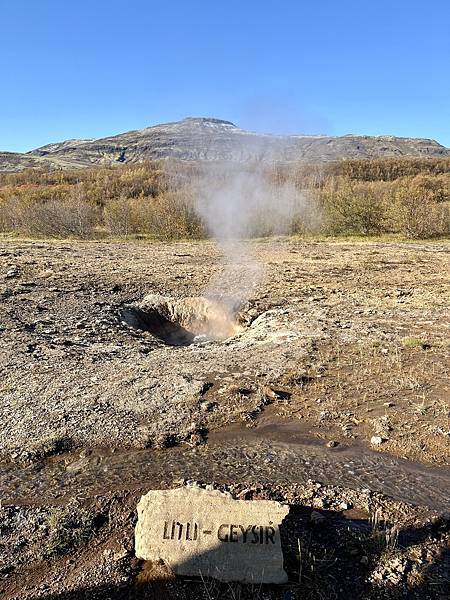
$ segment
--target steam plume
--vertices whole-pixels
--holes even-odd
[[[207,227],[209,234],[218,242],[224,257],[224,272],[212,280],[206,294],[225,301],[226,296],[232,291],[231,297],[227,299],[230,312],[250,298],[260,284],[264,274],[264,265],[257,261],[252,253],[248,238],[289,233],[296,222],[307,219],[310,223],[313,216],[309,197],[291,182],[275,178],[273,169],[265,162],[254,163],[208,163],[204,165],[195,185],[194,193],[196,209]]]

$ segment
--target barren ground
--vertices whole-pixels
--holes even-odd
[[[350,490],[312,491],[305,504],[305,488],[290,488],[281,477],[294,471],[296,458],[284,437],[290,435],[299,448],[320,448],[298,469],[311,469],[316,480],[322,480],[314,457],[320,452],[345,456],[344,465],[350,455],[369,457],[373,475],[378,468],[375,458],[390,460],[387,484],[403,469],[400,457],[436,468],[429,476],[449,477],[445,468],[450,450],[448,331],[448,245],[444,243],[340,242],[277,239],[252,242],[251,251],[265,268],[263,280],[255,283],[245,311],[248,327],[228,341],[170,347],[146,332],[131,328],[120,320],[123,307],[151,292],[177,298],[203,294],[212,276],[219,279],[224,266],[213,242],[154,243],[54,242],[2,241],[0,245],[0,449],[4,466],[2,496],[10,506],[4,508],[0,554],[5,553],[3,590],[8,598],[107,598],[138,597],[129,584],[146,573],[132,561],[131,532],[137,488],[127,497],[127,473],[121,473],[122,491],[108,480],[101,490],[103,466],[82,494],[89,507],[54,510],[63,496],[80,503],[76,473],[91,472],[95,464],[115,466],[111,456],[130,456],[129,472],[140,451],[166,457],[171,472],[149,478],[148,485],[174,485],[173,476],[182,474],[182,457],[199,456],[207,479],[209,461],[213,475],[222,469],[231,485],[256,484],[238,470],[233,481],[232,469],[238,464],[231,448],[214,453],[234,431],[256,447],[255,440],[244,433],[258,432],[258,444],[273,435],[279,445],[263,449],[265,471],[258,469],[259,454],[246,454],[247,466],[253,462],[257,475],[273,481],[263,494],[334,512],[327,526],[338,532],[343,500],[367,512],[358,519],[366,522],[371,508],[368,498]],[[375,573],[386,567],[396,581],[386,588],[387,574],[380,577],[387,598],[403,593],[408,584],[417,598],[440,597],[447,562],[440,560],[433,588],[424,587],[424,578],[448,541],[448,521],[432,527],[426,510],[384,501],[400,528],[419,532],[399,554],[363,549],[367,538],[347,541],[340,569],[351,568],[352,556],[358,556],[359,597],[382,597]],[[354,583],[343,583],[341,592],[331,582],[343,576],[327,567],[335,562],[319,531],[310,525],[307,570],[316,559],[324,571],[319,584],[308,570],[303,588],[289,588],[290,597],[345,598]],[[248,597],[204,586],[194,595],[164,578],[165,593],[175,588],[174,597]],[[75,478],[56,493],[52,482],[35,487],[46,468]],[[223,283],[229,295],[238,288],[238,274]],[[46,571],[48,563],[65,574],[66,584]],[[70,540],[65,533],[69,517],[76,520]],[[167,448],[181,443],[179,456]],[[262,597],[280,597],[270,591],[259,592]],[[438,497],[441,509],[446,484]],[[85,596],[70,595],[83,588]],[[422,488],[434,486],[423,479]],[[400,567],[388,564],[400,559]]]
[[[120,308],[150,292],[177,297],[202,294],[210,278],[223,268],[213,243],[146,244],[142,243],[4,242],[0,247],[1,432],[0,447],[4,454],[18,458],[40,454],[53,439],[68,447],[163,445],[172,441],[193,440],[201,429],[213,429],[242,418],[248,423],[268,403],[275,403],[280,414],[301,420],[302,430],[324,440],[369,442],[373,435],[384,439],[378,450],[429,463],[444,464],[450,448],[448,365],[448,246],[439,244],[351,243],[279,241],[254,242],[252,251],[266,268],[265,277],[250,299],[254,321],[243,333],[225,342],[183,347],[168,347],[148,333],[134,330],[120,322]]]

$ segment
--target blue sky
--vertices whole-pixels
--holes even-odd
[[[245,128],[279,133],[378,134],[431,137],[450,147],[450,0],[394,0],[236,1],[66,0],[0,0],[0,150],[24,151],[52,141],[76,137],[99,137],[190,116],[213,116],[230,120]]]

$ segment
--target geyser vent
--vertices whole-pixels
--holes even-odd
[[[237,319],[237,312],[234,307],[203,297],[189,297],[178,300],[157,295],[148,295],[140,303],[127,305],[122,309],[121,316],[122,320],[131,327],[148,332],[165,343],[172,346],[182,346],[209,341],[219,341],[227,339],[239,333],[242,328]]]

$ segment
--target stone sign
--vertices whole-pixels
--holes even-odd
[[[138,519],[135,535],[136,554],[138,558],[155,561],[161,559],[177,574],[215,578],[224,581],[237,581],[255,583],[286,583],[287,576],[284,570],[279,527],[289,511],[289,507],[273,501],[252,501],[234,500],[231,495],[215,490],[207,490],[196,487],[185,487],[172,490],[154,490],[143,496],[138,504]]]

